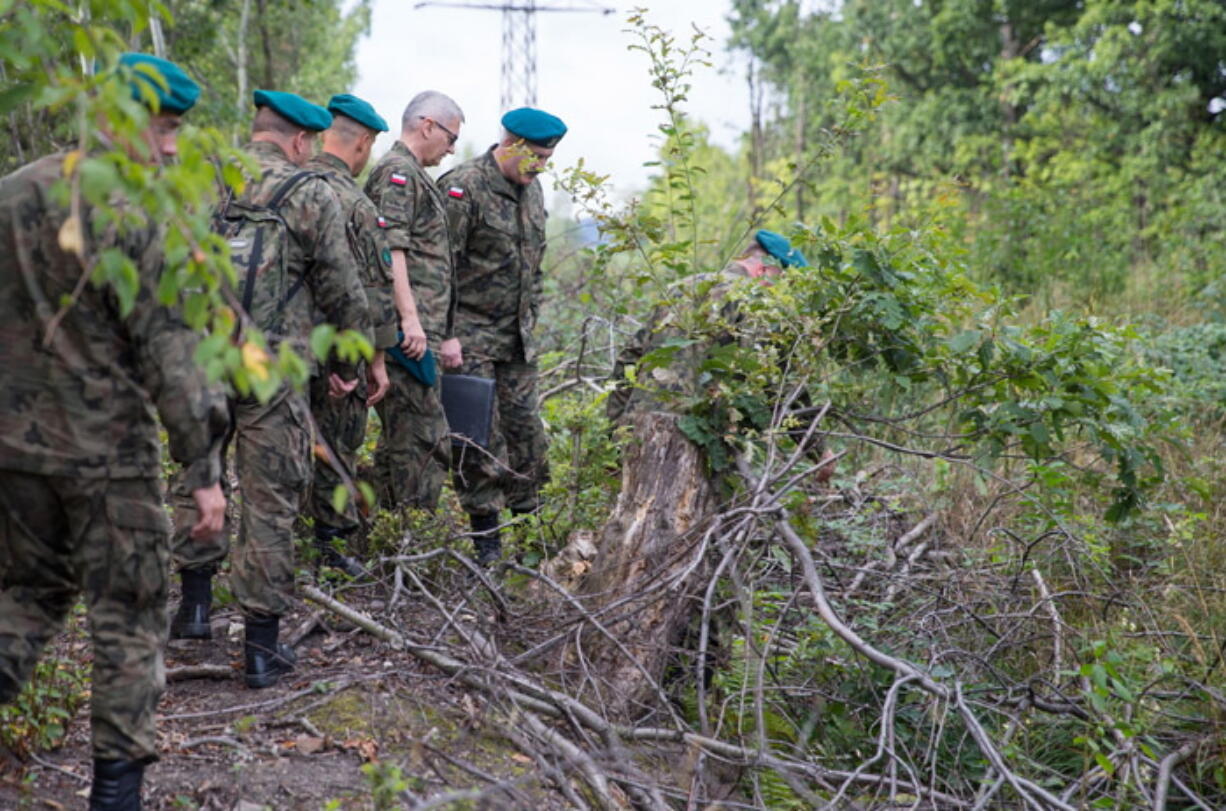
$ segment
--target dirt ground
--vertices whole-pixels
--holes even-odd
[[[160,706],[159,730],[162,758],[145,772],[144,809],[208,809],[217,811],[400,808],[435,799],[442,808],[564,808],[569,806],[540,776],[533,759],[517,751],[486,717],[483,699],[451,683],[445,675],[326,614],[318,624],[307,621],[320,613],[305,601],[296,613],[283,619],[282,638],[295,638],[309,625],[315,626],[297,642],[298,664],[294,673],[272,689],[250,690],[242,682],[242,625],[233,608],[213,611],[214,639],[204,642],[173,641],[166,657],[168,684]],[[63,746],[22,760],[0,752],[0,809],[85,809],[91,769],[87,702],[72,721]],[[378,586],[347,591],[345,600],[362,608],[382,608]]]

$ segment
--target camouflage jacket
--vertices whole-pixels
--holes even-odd
[[[373,343],[367,302],[345,232],[345,217],[341,206],[325,178],[318,176],[307,179],[295,187],[280,207],[280,213],[290,231],[287,259],[291,282],[288,286],[271,274],[263,274],[256,282],[254,301],[280,301],[278,324],[256,323],[266,333],[272,346],[285,341],[304,359],[310,359],[309,337],[314,326],[315,309],[321,310],[328,322],[339,328],[357,330]],[[244,147],[262,170],[261,178],[250,180],[239,200],[252,205],[264,205],[271,199],[283,182],[304,169],[292,163],[278,145],[268,142],[253,142]]]
[[[459,289],[455,330],[466,355],[497,361],[533,361],[537,355],[533,333],[538,316],[541,294],[541,264],[545,248],[546,214],[539,180],[522,187],[504,178],[491,150],[457,167],[440,178],[437,185],[445,197]]]
[[[647,370],[638,369],[637,385],[632,386],[625,376],[626,366],[637,366],[646,354],[663,346],[671,339],[693,338],[708,331],[710,324],[722,324],[733,327],[741,320],[736,302],[727,299],[729,292],[748,277],[743,267],[733,260],[717,273],[701,273],[686,277],[674,284],[666,295],[667,301],[656,306],[646,325],[639,329],[618,353],[613,374],[615,385],[606,402],[606,413],[611,422],[621,422],[635,412],[668,408],[657,395],[661,390],[696,397],[702,386],[701,367],[712,347],[732,342],[733,336],[721,332],[679,347],[667,362]]]
[[[121,236],[112,232],[93,235],[88,208],[83,214],[86,250],[92,255],[109,248],[120,248],[135,263],[140,284],[133,309],[124,316],[110,288],[87,285],[47,341],[49,326],[85,271],[80,258],[61,249],[57,235],[70,214],[51,191],[63,177],[64,154],[45,157],[0,180],[0,386],[0,468],[41,475],[80,478],[146,478],[159,476],[161,455],[155,409],[166,429],[171,456],[185,466],[184,482],[191,490],[217,483],[221,471],[217,450],[229,424],[224,391],[209,385],[193,357],[199,339],[174,310],[158,304],[156,289],[163,267],[160,236],[154,226]]]
[[[390,225],[386,231],[389,247],[406,252],[408,274],[420,321],[430,344],[437,349],[439,341],[452,337],[455,314],[455,273],[443,200],[433,181],[404,143],[397,140],[371,171],[364,190]]]
[[[379,213],[376,207],[357,184],[348,165],[337,156],[322,151],[305,164],[304,168],[322,173],[337,197],[345,217],[345,229],[351,251],[355,259],[371,316],[376,348],[396,345],[399,320],[396,313],[392,289],[391,258],[385,234],[389,224]]]

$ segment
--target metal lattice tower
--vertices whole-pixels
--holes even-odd
[[[520,106],[536,106],[537,73],[536,68],[536,5],[534,0],[528,0],[523,7],[515,8],[506,5],[502,12],[502,53],[500,106],[503,111]]]
[[[598,12],[606,15],[613,13],[615,9],[596,5],[592,0],[552,4],[530,0],[513,0],[509,2],[418,2],[415,7],[439,6],[502,11],[502,49],[500,105],[502,112],[520,106],[537,106],[537,57],[536,12]]]

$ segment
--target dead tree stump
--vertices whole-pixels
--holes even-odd
[[[596,556],[579,596],[587,610],[598,613],[608,636],[588,627],[571,647],[567,660],[596,683],[600,703],[613,715],[635,718],[656,702],[657,688],[673,646],[698,605],[694,596],[705,587],[711,566],[704,560],[696,561],[702,538],[717,505],[716,487],[705,470],[704,454],[679,430],[677,415],[650,411],[634,417],[634,433],[623,460],[622,487],[615,509],[599,535]]]

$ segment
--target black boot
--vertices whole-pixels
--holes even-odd
[[[209,617],[212,599],[211,585],[212,569],[182,569],[181,573],[182,587],[182,600],[171,622],[170,635],[172,639],[210,639],[212,635]]]
[[[316,528],[315,533],[315,544],[322,564],[339,570],[351,577],[357,579],[366,579],[369,574],[358,558],[345,555],[339,552],[335,545],[335,539],[344,540],[349,533],[328,528]]]
[[[0,705],[4,705],[10,703],[16,699],[20,692],[20,685],[15,682],[5,674],[0,673]]]
[[[476,552],[476,562],[483,567],[487,567],[500,558],[501,554],[501,542],[499,530],[499,520],[498,513],[486,515],[469,515],[473,534],[474,547]]]
[[[278,641],[279,631],[279,616],[247,616],[245,620],[245,680],[248,687],[254,689],[266,688],[276,684],[281,675],[292,670],[296,661],[296,656],[292,649]]]
[[[129,760],[111,760],[95,759],[93,781],[90,796],[89,811],[140,811],[141,807],[140,797],[144,766],[141,762]]]

